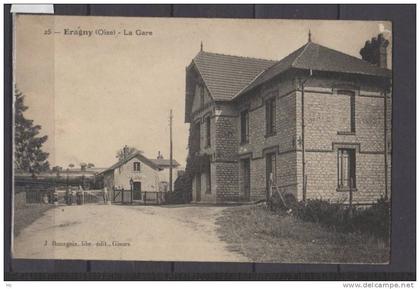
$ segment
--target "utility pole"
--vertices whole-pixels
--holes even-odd
[[[172,134],[172,125],[173,117],[172,108],[170,111],[169,121],[170,131],[170,158],[169,175],[169,192],[172,193],[172,187],[173,181],[172,183],[173,175],[172,177],[173,171],[172,173],[173,159],[173,151]]]

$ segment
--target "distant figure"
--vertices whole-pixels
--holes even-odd
[[[53,203],[54,205],[58,205],[58,193],[56,189],[54,189],[53,194]]]
[[[76,194],[76,201],[77,205],[82,205],[83,203],[83,190],[81,186],[79,186],[79,187]]]
[[[42,198],[42,202],[45,204],[48,204],[49,202],[49,195],[48,194],[44,194]]]
[[[67,192],[66,195],[66,201],[67,205],[72,205],[73,201],[73,191],[71,187],[69,187]]]
[[[109,198],[108,194],[108,190],[107,187],[104,187],[103,192],[103,196],[104,204],[107,204],[108,202],[108,198]]]

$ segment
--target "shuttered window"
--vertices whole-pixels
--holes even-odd
[[[133,165],[133,170],[136,171],[140,171],[141,169],[141,167],[140,162],[134,162]]]
[[[356,180],[355,149],[339,149],[338,152],[337,169],[338,167],[338,189],[349,189],[351,185],[352,189],[356,188]]]
[[[241,112],[241,143],[244,144],[249,142],[249,111],[247,110]]]
[[[276,130],[275,122],[276,118],[276,105],[275,98],[272,98],[266,101],[266,135],[269,136],[275,134]]]

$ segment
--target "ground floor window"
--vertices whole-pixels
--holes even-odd
[[[206,194],[211,194],[211,164],[209,161],[206,174]]]
[[[338,149],[337,169],[338,175],[337,179],[339,184],[337,185],[338,189],[343,189],[345,190],[351,188],[356,188],[356,166],[355,149]]]

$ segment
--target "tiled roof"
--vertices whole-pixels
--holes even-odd
[[[391,72],[389,69],[381,68],[361,59],[323,46],[312,42],[309,42],[303,46],[284,58],[262,73],[249,85],[241,91],[241,94],[246,92],[273,78],[277,75],[291,68],[304,69],[310,69],[319,71],[336,72],[384,77],[391,78]]]
[[[168,159],[149,159],[158,166],[161,167],[169,167],[170,165],[170,160]],[[173,160],[173,167],[176,167],[180,165],[176,160]]]
[[[309,42],[279,61],[243,57],[205,52],[201,51],[193,60],[210,93],[215,100],[230,100],[242,94],[247,92],[291,68],[302,69],[310,69],[320,71],[345,73],[374,76],[390,78],[392,73],[389,69],[381,68],[356,57],[334,50],[312,42]]]
[[[193,60],[210,93],[215,100],[230,100],[246,86],[250,84],[259,74],[277,62],[269,60],[218,54],[201,51]]]
[[[100,174],[113,170],[121,166],[126,163],[132,159],[136,157],[144,162],[154,169],[158,169],[158,166],[152,161],[146,157],[141,153],[137,151],[133,153],[126,158],[122,160],[119,161],[110,167],[106,169],[99,173]]]

